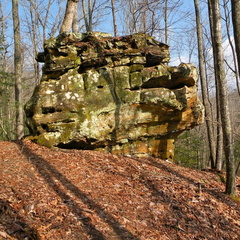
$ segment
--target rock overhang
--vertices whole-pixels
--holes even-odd
[[[166,65],[169,60],[169,54],[168,45],[159,42],[145,34],[137,34],[115,38],[107,34],[96,32],[85,34],[62,34],[56,38],[45,41],[44,53],[38,54],[37,60],[44,62],[42,81],[35,91],[31,99],[26,105],[27,122],[34,139],[40,144],[50,147],[57,147],[101,150],[130,155],[150,155],[165,158],[173,158],[174,152],[174,139],[183,131],[200,124],[203,120],[203,107],[197,96],[197,84],[198,76],[196,66],[183,63],[176,67]]]

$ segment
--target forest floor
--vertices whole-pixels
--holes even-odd
[[[240,239],[240,202],[232,199],[224,194],[224,185],[221,181],[224,176],[220,173],[208,171],[199,171],[186,168],[155,158],[132,158],[91,151],[48,149],[26,140],[15,142],[0,142],[0,239],[41,239],[58,240],[62,239],[77,240],[120,240],[173,240],[177,239],[186,240],[196,239],[221,240]]]

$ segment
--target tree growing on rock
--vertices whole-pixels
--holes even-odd
[[[64,19],[62,25],[60,29],[60,33],[66,32],[70,32],[73,26],[74,20],[74,18],[76,14],[78,4],[79,0],[68,0],[67,3]],[[74,26],[74,30],[75,28]],[[75,26],[75,24],[74,25]]]

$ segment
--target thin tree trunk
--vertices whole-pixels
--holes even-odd
[[[33,62],[34,68],[35,83],[38,84],[39,84],[40,80],[40,71],[39,64],[35,59],[35,58],[37,54],[37,43],[36,39],[37,37],[36,28],[37,20],[36,22],[36,17],[34,11],[35,8],[32,1],[30,1],[30,8],[31,24],[32,40],[33,46],[34,64]]]
[[[213,26],[211,27],[212,33],[212,41],[214,46],[215,44],[215,49],[213,49],[213,53],[215,56],[214,61],[216,61],[215,66],[215,70],[217,77],[217,82],[219,89],[219,97],[222,126],[224,141],[224,146],[226,161],[226,193],[229,195],[235,196],[236,194],[235,164],[233,144],[233,140],[231,123],[230,116],[228,98],[227,84],[226,79],[226,75],[224,67],[224,61],[222,44],[221,21],[220,11],[219,0],[208,0],[209,8],[212,14],[212,18],[211,21]]]
[[[126,16],[126,19],[130,19],[130,21],[128,21],[128,25],[130,26],[126,26],[129,28],[129,33],[132,34],[137,32],[137,19],[136,15],[137,11],[137,7],[135,2],[127,0],[127,1],[129,5],[129,10],[130,16]]]
[[[230,66],[230,69],[234,72],[236,80],[236,84],[239,96],[240,96],[240,82],[238,66],[236,53],[234,47],[233,41],[231,40],[230,29],[230,25],[229,12],[230,12],[228,8],[228,1],[224,0],[224,5],[223,7],[226,20],[225,19],[226,25],[226,27],[228,39],[232,52],[233,61],[234,65],[234,69],[233,70]],[[233,19],[233,21],[237,21],[236,17],[236,15],[238,19],[239,17],[240,11],[240,7],[239,10],[238,16],[236,13]],[[240,30],[240,20],[238,20],[239,22],[239,32]],[[240,42],[238,38],[237,42],[236,43],[236,45],[238,41],[240,45]],[[239,7],[240,3],[238,0],[238,5]],[[237,29],[237,22],[235,28]],[[236,6],[235,11],[237,10],[237,7]],[[240,34],[239,35],[240,37]],[[240,60],[240,57],[239,58]]]
[[[22,74],[21,51],[20,27],[20,26],[18,10],[18,0],[12,0],[12,13],[13,17],[14,37],[14,60],[15,80],[15,92],[16,112],[16,128],[17,138],[20,139],[24,136],[23,114],[22,91],[22,84],[21,80]]]
[[[93,21],[92,17],[93,11],[92,0],[88,0],[88,30],[87,31],[91,32],[92,30],[92,19]]]
[[[194,0],[195,9],[196,17],[197,32],[198,46],[198,50],[199,68],[199,72],[201,81],[202,91],[203,103],[205,107],[205,118],[207,130],[208,138],[208,142],[210,153],[211,168],[215,168],[216,157],[215,154],[215,147],[213,130],[211,122],[211,110],[209,102],[208,91],[207,86],[207,82],[204,63],[204,59],[203,40],[202,28],[201,24],[199,6],[198,0]]]
[[[142,25],[143,26],[139,29],[145,33],[147,33],[147,10],[148,0],[147,2],[146,0],[142,2],[142,7],[141,5],[142,10],[142,14],[140,15],[142,15],[141,19]]]
[[[85,24],[86,31],[89,32],[93,31],[93,13],[95,9],[96,1],[97,0],[88,0],[87,3],[87,8],[84,0],[80,1],[82,2],[82,6],[83,16]]]
[[[116,15],[115,4],[115,0],[111,0],[111,4],[112,14],[113,21],[114,35],[116,38],[118,35],[118,31],[116,21]]]
[[[223,148],[224,144],[223,137],[223,133],[221,117],[220,96],[219,88],[217,83],[217,79],[215,79],[216,85],[216,111],[217,127],[217,131],[216,129],[217,135],[216,152],[216,169],[221,170],[222,170],[223,162],[223,156],[224,150]]]
[[[2,2],[0,2],[0,19],[1,17],[0,21],[1,27],[0,25],[1,33],[0,31],[1,41],[2,54],[1,59],[2,57],[1,62],[1,70],[4,72],[8,71],[7,70],[7,60],[6,62],[7,58],[7,51],[5,35],[6,26],[5,23],[5,18],[3,9]]]
[[[82,6],[83,16],[85,24],[86,31],[88,31],[89,27],[89,25],[87,15],[86,8],[84,0],[82,0]]]
[[[168,0],[165,0],[164,16],[165,28],[165,43],[168,44],[169,39],[167,38],[169,38],[168,34],[169,36],[168,31],[168,23],[169,25],[168,20]]]
[[[54,0],[49,0],[48,3],[48,5],[44,21],[42,25],[43,29],[43,41],[45,41],[47,37],[46,36],[47,26],[47,22],[50,11],[50,8],[53,3]],[[41,22],[41,17],[39,17],[39,21]]]
[[[232,20],[234,32],[234,36],[236,51],[238,66],[238,73],[240,70],[240,1],[238,0],[231,0],[232,10]],[[238,77],[239,79],[239,76]]]
[[[236,175],[237,175],[240,168],[240,162],[239,162],[236,168]]]
[[[216,127],[217,127],[216,131],[217,133],[216,152],[216,168],[220,170],[221,170],[222,166],[223,154],[223,135],[221,118],[220,110],[221,112],[220,103],[220,95],[218,83],[219,75],[217,69],[218,69],[217,65],[217,61],[216,54],[213,54],[214,62],[215,78],[216,98],[216,118],[217,122]],[[213,21],[213,15],[211,5],[211,3],[209,3],[209,15],[210,29],[212,29],[215,27]],[[216,42],[212,40],[212,43],[213,53],[217,53],[217,49]],[[211,39],[213,39],[214,38],[213,33],[213,31],[211,31]]]

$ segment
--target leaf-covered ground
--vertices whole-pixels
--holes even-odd
[[[201,239],[216,240],[240,239],[240,202],[232,200],[224,194],[224,186],[218,174],[212,172],[191,170],[156,158],[132,158],[90,151],[72,150],[53,150],[39,146],[27,140],[16,142],[0,142],[0,239],[42,239],[57,240],[61,239],[78,240],[92,239],[97,240],[116,240],[120,239],[149,240]]]

